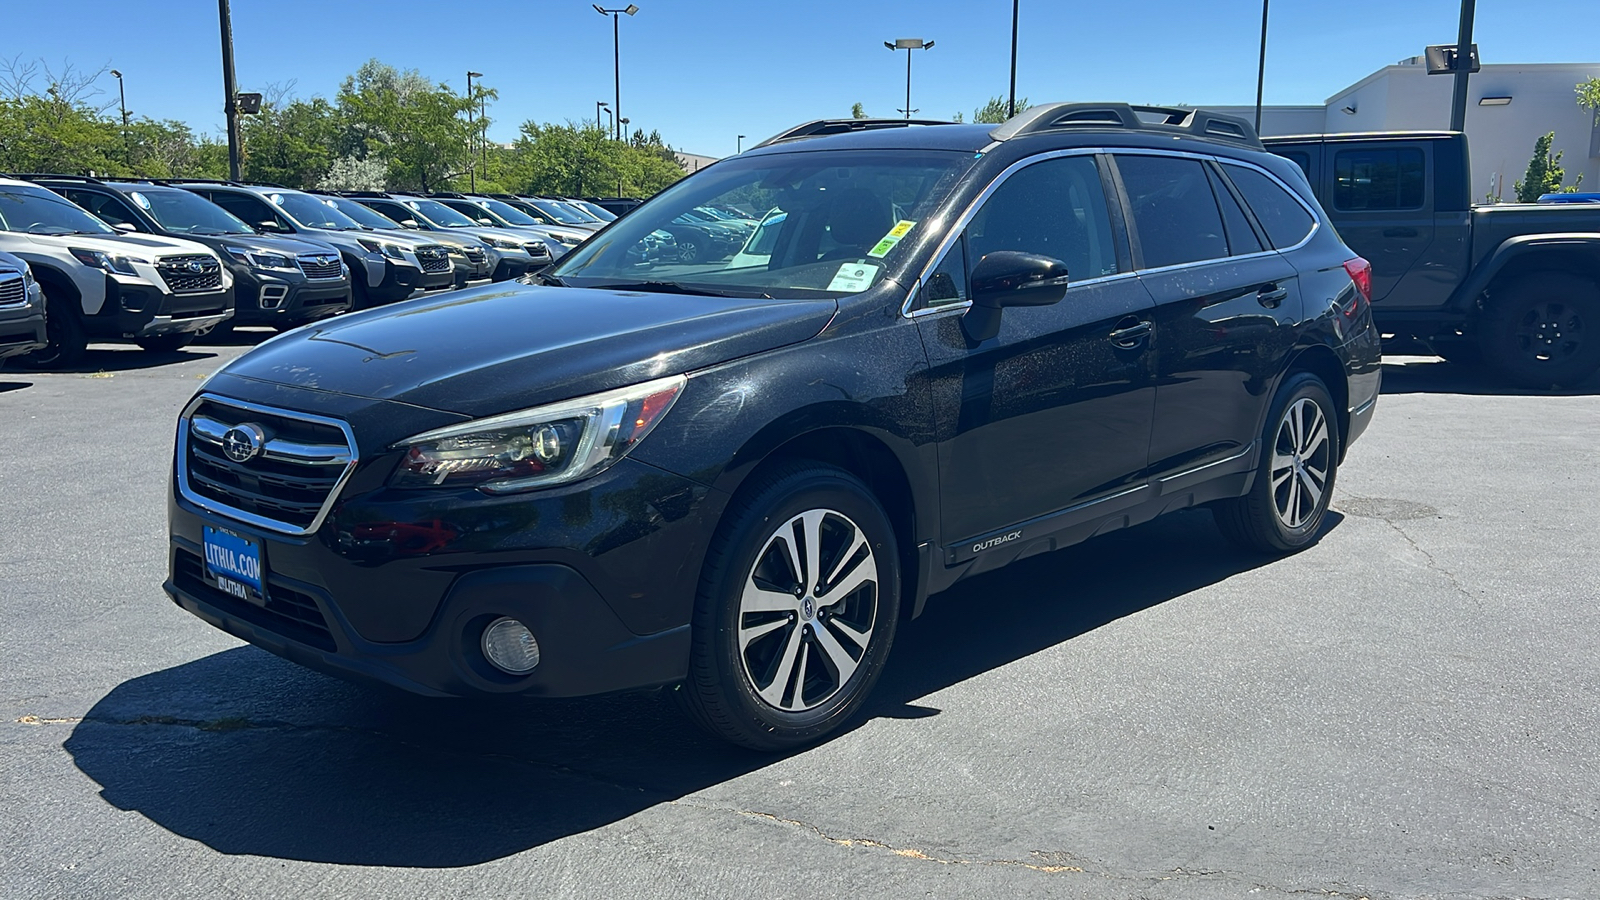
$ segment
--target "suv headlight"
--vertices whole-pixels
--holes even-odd
[[[402,488],[474,486],[488,493],[507,493],[571,482],[598,473],[621,459],[651,432],[672,406],[686,383],[686,377],[680,375],[526,410],[499,415],[419,434],[393,446],[407,452],[390,479],[391,485]]]
[[[379,253],[388,258],[399,260],[404,258],[404,253],[401,247],[397,245],[366,238],[359,238],[358,243],[370,252]]]
[[[297,270],[295,262],[286,255],[262,251],[233,247],[226,247],[228,254],[237,260],[255,269],[268,270],[285,270],[292,271]]]
[[[138,273],[134,268],[135,263],[149,264],[150,261],[126,256],[108,254],[102,251],[82,248],[69,248],[71,253],[80,263],[112,273],[136,277]]]
[[[522,244],[515,240],[496,236],[486,236],[479,239],[489,246],[497,249],[510,250],[518,250],[522,248]]]
[[[549,236],[559,242],[573,246],[582,242],[583,237],[575,234],[562,232],[550,232]]]

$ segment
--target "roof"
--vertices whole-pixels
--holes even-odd
[[[1427,140],[1451,138],[1460,136],[1461,132],[1421,130],[1417,131],[1400,131],[1312,134],[1272,136],[1261,139],[1265,145],[1285,143],[1365,141],[1386,140]]]

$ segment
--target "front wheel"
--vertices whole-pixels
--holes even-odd
[[[45,347],[15,358],[15,362],[22,367],[33,369],[69,368],[82,362],[87,350],[88,340],[82,324],[74,310],[52,298],[46,293],[46,337],[47,343]]]
[[[858,711],[879,676],[892,644],[899,615],[900,574],[897,543],[886,513],[867,488],[848,472],[818,464],[794,463],[770,471],[735,500],[710,545],[696,605],[689,677],[674,693],[694,721],[713,734],[746,747],[767,751],[787,749],[819,738],[842,726]]]
[[[1219,502],[1212,507],[1217,525],[1227,539],[1246,550],[1276,553],[1297,551],[1315,542],[1329,506],[1337,472],[1340,436],[1336,408],[1324,383],[1313,374],[1300,372],[1287,379],[1276,395],[1263,439],[1262,456],[1251,491],[1242,497]]]

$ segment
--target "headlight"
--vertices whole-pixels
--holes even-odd
[[[70,248],[71,254],[83,264],[109,272],[131,276],[138,276],[134,267],[135,262],[148,264],[148,261],[131,257],[107,254],[103,251],[79,248]]]
[[[497,249],[514,250],[521,249],[522,244],[515,240],[493,236],[481,237],[481,240],[489,246]]]
[[[405,258],[402,248],[397,245],[366,238],[359,238],[358,243],[370,252],[379,253],[388,258],[397,260]]]
[[[504,414],[420,434],[394,446],[407,452],[389,482],[397,488],[473,486],[488,493],[506,493],[571,482],[598,473],[622,458],[652,430],[672,406],[687,380],[681,375],[523,411]]]
[[[579,235],[568,233],[552,232],[548,235],[561,243],[575,246],[583,241],[583,237]]]
[[[261,251],[249,250],[244,248],[226,247],[227,252],[237,260],[257,269],[268,270],[296,270],[295,262],[285,255]]]

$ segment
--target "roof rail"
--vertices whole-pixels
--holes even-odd
[[[104,183],[101,179],[93,176],[55,173],[13,173],[6,176],[21,180],[35,181],[43,179],[69,181],[97,184]]]
[[[435,191],[431,192],[421,193],[417,195],[432,198],[466,199],[466,195],[459,192],[451,191]]]
[[[159,180],[163,183],[170,184],[216,184],[234,186],[243,186],[242,182],[237,182],[226,179],[187,177],[173,177]]]
[[[347,198],[387,198],[390,194],[384,191],[366,190],[342,190],[338,191],[326,191],[328,193]],[[323,193],[324,191],[312,191],[315,193]]]
[[[861,119],[824,119],[803,123],[772,136],[755,145],[752,149],[792,140],[853,132],[912,126],[941,125],[954,124],[944,120],[916,119],[865,118]]]
[[[1030,107],[990,131],[990,136],[998,142],[1034,133],[1072,129],[1095,130],[1114,129],[1216,140],[1262,149],[1260,140],[1251,124],[1244,119],[1200,109],[1132,105],[1113,103],[1053,103]]]

